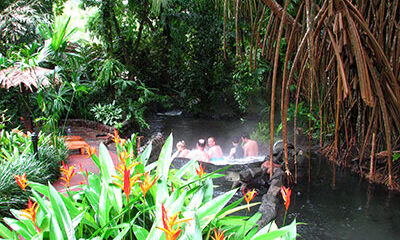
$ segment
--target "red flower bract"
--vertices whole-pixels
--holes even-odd
[[[250,211],[249,202],[250,204],[250,202],[257,194],[256,190],[254,189],[250,191],[249,189],[246,194],[243,188],[243,193],[245,200],[247,203],[248,211]]]
[[[23,216],[31,220],[33,223],[37,231],[40,232],[40,228],[37,226],[36,221],[36,215],[38,208],[37,203],[32,203],[32,202],[29,198],[28,203],[28,207],[26,209],[22,210],[23,214],[20,215]]]
[[[143,194],[145,198],[146,194],[148,191],[155,183],[158,178],[159,177],[155,177],[151,182],[150,178],[149,173],[145,173],[145,177],[143,181],[142,182],[144,183],[139,182],[140,187],[143,193]]]
[[[289,188],[284,187],[286,186],[282,186],[281,189],[281,194],[284,200],[284,203],[286,211],[287,211],[290,205],[290,201],[291,189]]]
[[[214,240],[225,240],[224,234],[226,231],[226,230],[221,232],[221,227],[218,231],[217,233],[217,231],[214,227],[214,236],[216,237],[210,237]]]
[[[200,162],[199,169],[197,168],[195,169],[198,176],[201,178],[204,173],[205,175],[205,166],[204,168]]]
[[[75,165],[73,165],[69,167],[62,161],[62,165],[61,169],[63,177],[60,178],[66,182],[65,185],[66,187],[70,187],[70,182],[73,176],[76,175],[75,169]]]
[[[25,191],[26,191],[26,187],[31,183],[27,183],[26,174],[25,172],[22,176],[20,175],[14,175],[14,177],[17,183],[21,188],[22,189]]]
[[[182,231],[181,227],[181,223],[190,221],[192,219],[184,219],[178,220],[178,216],[180,212],[175,213],[172,217],[168,217],[168,216],[167,212],[162,202],[162,217],[163,227],[156,227],[159,229],[165,232],[166,240],[176,240],[179,236]],[[176,229],[174,229],[174,225],[178,225]]]

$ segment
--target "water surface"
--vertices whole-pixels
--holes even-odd
[[[386,190],[382,187],[370,185],[356,176],[343,169],[336,169],[336,184],[334,189],[332,185],[332,167],[323,158],[313,157],[312,162],[312,172],[311,183],[308,184],[307,178],[298,184],[293,190],[288,217],[289,222],[296,217],[298,222],[308,223],[298,227],[298,232],[302,236],[298,239],[319,239],[323,240],[336,239],[361,239],[365,240],[382,239],[400,239],[400,195]],[[214,120],[194,119],[177,116],[162,116],[149,122],[152,126],[156,126],[165,133],[173,133],[175,146],[176,142],[184,139],[189,148],[194,148],[198,138],[206,138],[213,135],[227,156],[231,147],[231,139],[235,136],[239,136],[243,132],[251,132],[257,127],[257,122],[250,122]],[[282,221],[283,209],[281,209],[277,222]]]

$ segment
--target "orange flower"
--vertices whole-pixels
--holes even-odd
[[[84,178],[85,181],[81,182],[81,185],[85,183],[86,181],[89,185],[88,178],[88,172],[86,168],[83,172],[82,164],[80,163],[79,162],[79,167],[81,174]]]
[[[184,219],[178,220],[178,216],[180,212],[175,213],[172,217],[168,217],[168,216],[167,212],[162,202],[162,217],[163,227],[156,227],[159,229],[165,232],[166,240],[176,240],[179,236],[182,231],[181,226],[181,225],[184,221],[185,223],[193,219]],[[173,226],[177,225],[178,223],[178,225],[175,230]]]
[[[126,139],[120,139],[119,143],[121,147],[123,147],[127,141]]]
[[[287,211],[290,205],[290,201],[291,189],[289,187],[287,188],[284,186],[282,186],[281,189],[281,194],[283,198],[285,203],[284,203],[286,211]]]
[[[87,158],[91,158],[93,154],[96,154],[96,148],[94,147],[90,147],[90,146],[86,148],[87,154],[88,154]]]
[[[60,178],[66,182],[65,185],[66,187],[70,187],[70,182],[73,176],[76,175],[75,169],[75,165],[73,165],[69,167],[62,161],[62,165],[61,169],[63,177]]]
[[[116,129],[114,129],[114,135],[110,135],[112,136],[112,140],[116,143],[114,144],[118,144],[121,140],[121,138],[120,138],[118,133]]]
[[[200,162],[199,169],[196,167],[196,169],[195,169],[198,176],[201,178],[204,173],[205,175],[204,169],[206,168],[204,167],[203,167],[201,163]]]
[[[221,233],[221,228],[219,228],[218,233],[214,227],[214,231],[215,239],[214,237],[210,237],[214,240],[225,240],[224,234],[226,231],[226,230],[222,232]]]
[[[14,175],[14,177],[17,183],[21,188],[22,189],[25,191],[26,191],[26,187],[31,183],[27,183],[26,174],[25,172],[22,176],[20,175]]]
[[[125,151],[119,153],[119,158],[121,162],[121,163],[125,164],[128,159],[133,157],[133,154],[129,154]]]
[[[143,183],[143,185],[140,181],[139,183],[140,187],[143,193],[145,199],[145,196],[147,192],[154,184],[158,178],[159,177],[155,177],[151,183],[149,173],[145,173],[145,177]]]
[[[123,183],[114,182],[114,184],[122,189],[125,194],[127,198],[127,202],[129,205],[129,197],[131,190],[131,189],[136,182],[138,181],[142,174],[137,174],[132,177],[130,177],[130,171],[133,166],[129,168],[129,167],[124,166],[123,171],[120,164],[119,167],[116,167],[117,171],[118,171],[121,173],[122,177],[118,176],[112,176],[115,178],[121,181]]]
[[[37,231],[40,233],[40,229],[39,228],[36,224],[36,214],[38,209],[37,202],[33,203],[32,202],[29,197],[28,204],[28,208],[25,209],[21,211],[25,213],[21,214],[21,216],[23,216],[31,220],[33,223]]]
[[[257,191],[256,193],[255,189],[251,190],[252,191],[248,190],[246,194],[243,188],[243,192],[245,200],[247,203],[248,211],[250,211],[250,209],[249,204],[252,199],[257,195]]]

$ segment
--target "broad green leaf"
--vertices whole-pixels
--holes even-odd
[[[13,235],[11,231],[0,222],[0,236],[7,239],[12,239]]]
[[[120,224],[114,227],[115,228],[122,228],[122,229],[119,233],[114,239],[115,240],[119,240],[123,239],[128,232],[130,228],[130,224],[126,223],[122,223],[124,224]]]
[[[206,202],[210,201],[212,199],[213,195],[213,191],[214,187],[213,182],[211,179],[206,179],[204,183],[205,185],[205,191],[203,201]]]
[[[150,143],[140,155],[139,158],[140,156],[140,161],[142,162],[144,166],[147,166],[147,163],[149,158],[151,154],[152,146],[152,142],[150,142]]]
[[[156,206],[157,208],[161,208],[161,202],[164,202],[165,200],[168,196],[168,190],[166,181],[165,177],[159,177],[157,181],[156,182],[157,191],[156,196]]]
[[[189,203],[186,208],[192,210],[196,209],[203,203],[203,199],[205,188],[202,186],[200,189],[195,192]]]
[[[172,134],[170,134],[162,148],[158,161],[157,171],[156,175],[160,177],[165,177],[166,181],[168,178],[168,174],[171,162],[172,162],[171,153],[172,155],[172,149],[173,139]]]
[[[257,202],[255,203],[250,203],[249,205],[245,205],[239,206],[229,210],[218,216],[218,218],[223,218],[227,216],[228,215],[233,213],[244,209],[248,209],[249,206],[250,208],[257,205],[261,204],[261,202]]]
[[[269,240],[273,240],[282,237],[284,237],[284,239],[291,240],[296,239],[296,220],[294,220],[290,225],[277,229],[277,228],[274,222],[272,222],[270,228],[269,226],[270,224],[265,227],[252,237],[251,240],[265,240],[263,239]],[[276,228],[276,230],[271,230],[272,228]]]
[[[32,188],[32,193],[35,199],[39,206],[45,213],[46,214],[50,213],[51,211],[47,205],[42,197],[33,189]]]
[[[8,218],[4,218],[4,222],[14,231],[15,231],[19,234],[26,239],[31,239],[32,237],[32,236],[29,232],[26,226],[21,222],[15,219]]]
[[[234,189],[219,196],[211,200],[212,201],[205,202],[205,204],[199,208],[197,213],[200,221],[201,229],[203,230],[208,224],[218,213],[230,200],[233,196],[236,193],[237,189]]]
[[[99,221],[101,226],[104,227],[109,221],[109,212],[111,208],[110,199],[109,201],[108,194],[108,187],[106,186],[105,185],[102,189],[99,200],[98,213]]]
[[[154,162],[150,164],[145,167],[145,172],[149,172],[155,168],[157,167],[157,162]]]
[[[64,239],[72,240],[75,239],[75,232],[73,227],[71,218],[69,212],[66,207],[64,203],[64,202],[59,194],[53,186],[49,184],[50,198],[51,205],[53,209],[53,213],[57,221],[58,222]]]
[[[43,195],[46,195],[44,196],[49,197],[49,187],[45,185],[38,183],[34,182],[30,182],[30,187]]]
[[[192,170],[194,165],[197,161],[197,160],[192,159],[194,160],[192,160],[188,162],[183,166],[175,173],[175,177],[179,179],[182,178],[182,177],[187,171]]]
[[[133,232],[136,237],[136,239],[146,239],[149,233],[146,229],[140,226],[136,225],[133,224],[132,227],[131,226]]]
[[[72,220],[73,228],[75,229],[79,224],[84,216],[86,212],[87,211],[84,211],[81,213],[73,219]]]
[[[55,216],[53,215],[49,218],[51,218],[51,222],[49,231],[50,235],[50,239],[63,239],[63,234],[61,230],[61,228]]]
[[[202,240],[202,232],[200,228],[200,223],[195,211],[185,211],[183,214],[184,218],[191,219],[190,222],[185,225],[184,231],[182,235],[179,239],[186,240]]]
[[[23,212],[18,210],[12,209],[10,211],[13,215],[17,219],[22,223],[25,225],[27,231],[29,231],[32,236],[36,234],[36,230],[34,226],[34,225],[31,220],[23,216],[22,217]]]
[[[100,165],[101,166],[100,170],[102,174],[104,180],[104,184],[108,185],[112,184],[113,178],[113,176],[117,175],[115,169],[113,162],[108,150],[102,142],[99,147]],[[121,192],[118,188],[114,187],[110,188],[112,197],[111,195],[112,200],[111,202],[113,206],[118,212],[122,212],[122,196]]]

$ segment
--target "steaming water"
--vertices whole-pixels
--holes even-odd
[[[336,184],[334,189],[332,185],[332,168],[324,159],[312,159],[312,172],[311,183],[307,184],[307,179],[303,180],[293,189],[287,222],[296,218],[297,222],[303,222],[308,225],[298,225],[299,238],[308,240],[319,239],[323,240],[338,239],[361,239],[365,240],[384,239],[400,239],[400,194],[386,191],[380,186],[373,186],[342,169],[336,169]],[[166,133],[172,132],[174,137],[174,147],[177,141],[184,140],[190,149],[194,147],[198,138],[206,138],[213,135],[227,156],[232,145],[230,140],[245,131],[252,132],[256,126],[256,122],[247,122],[243,124],[239,121],[231,121],[190,119],[179,116],[160,116],[149,124]],[[282,221],[283,209],[278,214],[277,222]],[[215,189],[220,192],[224,190],[220,188]],[[225,186],[227,191],[231,186]]]

